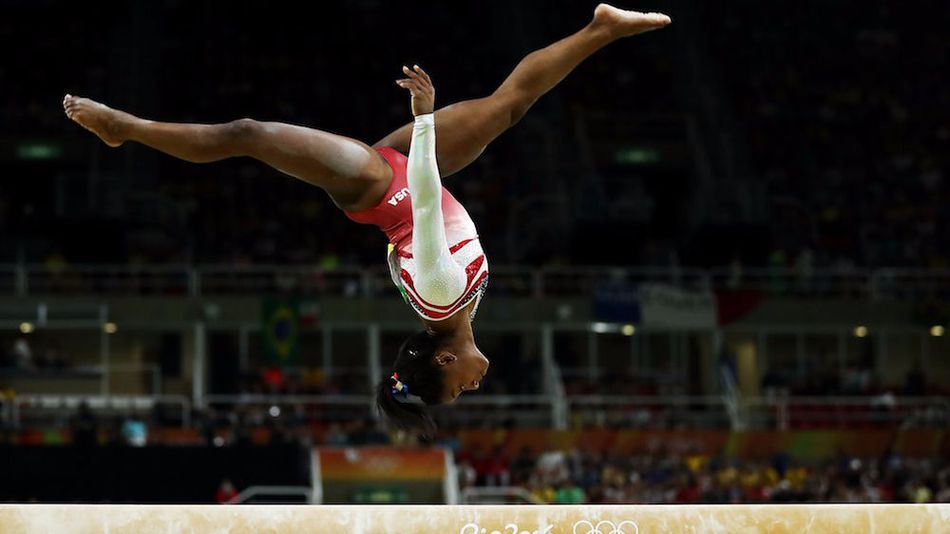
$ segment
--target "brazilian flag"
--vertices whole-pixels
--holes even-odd
[[[299,301],[295,299],[284,299],[264,298],[262,305],[262,353],[264,357],[278,365],[291,365],[296,362],[299,355],[300,321],[300,308]]]

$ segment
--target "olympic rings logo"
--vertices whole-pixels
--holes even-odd
[[[639,529],[636,523],[630,520],[626,520],[616,523],[607,520],[603,520],[595,524],[587,520],[580,520],[573,525],[573,534],[639,534]],[[581,527],[587,526],[586,531]]]

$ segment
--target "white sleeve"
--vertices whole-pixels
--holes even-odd
[[[442,186],[436,158],[435,144],[436,140],[434,114],[426,114],[415,117],[407,167],[407,180],[411,198],[413,222],[412,243],[412,253],[418,267],[415,281],[416,289],[423,298],[436,305],[448,305],[458,299],[466,288],[465,270],[452,259],[446,237],[442,204]]]

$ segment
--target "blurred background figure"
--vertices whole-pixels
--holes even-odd
[[[24,337],[18,337],[13,343],[12,350],[13,358],[16,368],[22,370],[32,370],[36,367],[33,357],[33,353],[28,340]]]
[[[230,479],[223,479],[220,484],[215,494],[215,501],[219,504],[230,504],[233,499],[239,494]]]
[[[72,440],[73,445],[77,447],[90,447],[98,444],[98,425],[97,420],[87,401],[82,401],[80,404],[76,413],[73,417],[71,426]]]
[[[140,419],[133,413],[129,413],[123,420],[121,428],[121,434],[124,441],[127,445],[134,447],[144,447],[147,443],[148,439],[148,435],[146,423]]]

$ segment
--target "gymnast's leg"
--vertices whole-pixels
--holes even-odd
[[[596,51],[615,40],[663,27],[671,22],[668,16],[656,13],[641,13],[622,10],[601,3],[595,10],[593,21],[576,33],[526,56],[493,94],[488,97],[460,102],[436,111],[437,137],[437,156],[441,173],[446,176],[457,172],[472,162],[493,139],[512,126],[523,116],[536,100],[556,85],[579,64]],[[408,123],[374,145],[392,147],[403,152],[408,151],[412,128]]]
[[[180,159],[197,163],[211,162],[233,157],[248,156],[261,161],[289,175],[324,189],[338,206],[344,209],[357,211],[374,206],[389,186],[392,172],[387,163],[369,146],[359,141],[326,132],[288,124],[243,119],[221,124],[201,124],[167,123],[146,120],[88,99],[65,95],[64,106],[67,116],[100,137],[107,145],[115,147],[126,141],[135,141]]]

